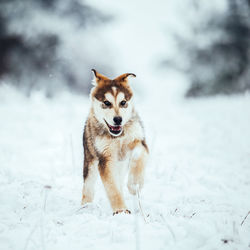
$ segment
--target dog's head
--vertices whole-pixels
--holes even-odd
[[[132,73],[127,73],[123,74],[112,80],[102,75],[95,70],[92,70],[94,74],[94,78],[93,83],[95,87],[91,90],[91,96],[94,114],[97,120],[104,125],[109,132],[113,136],[120,136],[123,130],[123,126],[129,121],[132,116],[133,112],[133,107],[132,98],[133,94],[131,89],[128,83],[128,76],[136,77],[136,75]]]

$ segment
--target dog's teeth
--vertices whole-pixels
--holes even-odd
[[[122,130],[121,129],[121,127],[119,126],[115,127],[111,126],[111,130],[116,131]]]

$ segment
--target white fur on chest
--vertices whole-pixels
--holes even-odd
[[[99,153],[104,154],[104,156],[107,152],[111,157],[114,160],[118,160],[120,154],[121,155],[125,153],[123,152],[122,152],[127,145],[137,139],[138,140],[142,140],[144,136],[143,134],[143,130],[141,126],[137,121],[133,125],[128,128],[127,129],[124,136],[116,138],[109,138],[100,136],[96,137],[95,142],[95,147]],[[123,157],[126,158],[128,157]]]

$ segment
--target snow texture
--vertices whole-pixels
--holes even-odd
[[[250,96],[215,97],[197,100],[186,100],[182,98],[188,83],[184,77],[171,72],[161,73],[153,67],[165,48],[177,56],[173,43],[161,31],[165,24],[182,31],[181,19],[172,14],[181,2],[182,10],[186,11],[188,1],[168,1],[164,8],[160,8],[165,1],[128,1],[123,5],[118,1],[98,2],[94,0],[88,2],[100,8],[117,14],[115,25],[89,31],[91,36],[104,40],[114,50],[113,62],[118,73],[132,72],[137,74],[137,79],[130,80],[135,92],[136,107],[145,125],[146,136],[150,151],[150,157],[147,167],[145,179],[145,186],[140,195],[141,203],[145,218],[141,214],[137,199],[130,195],[125,187],[125,198],[128,208],[132,210],[132,215],[120,214],[114,217],[99,178],[94,202],[83,208],[81,207],[82,173],[83,158],[82,135],[84,124],[90,105],[89,98],[63,92],[54,99],[47,99],[39,92],[32,94],[30,98],[26,98],[7,85],[1,85],[0,94],[0,250],[69,250],[88,249],[109,250],[113,249],[126,250],[131,249],[142,250],[179,249],[188,250],[200,249],[204,250],[219,249],[250,249],[250,215],[246,217],[250,209]]]
[[[250,216],[240,225],[250,209],[249,191],[250,187],[250,150],[249,146],[250,130],[249,108],[250,96],[232,97],[219,97],[211,99],[182,101],[167,104],[162,107],[162,100],[147,101],[137,106],[144,121],[150,150],[150,160],[147,167],[145,185],[140,197],[146,219],[146,223],[139,211],[137,200],[126,191],[125,196],[129,208],[133,211],[131,216],[124,214],[113,216],[101,182],[98,182],[95,202],[84,208],[80,206],[82,183],[82,132],[90,101],[82,97],[65,94],[54,100],[48,100],[38,93],[27,99],[7,87],[2,87],[0,94],[1,99],[0,160],[0,249],[54,249],[209,249],[249,249],[250,239]]]

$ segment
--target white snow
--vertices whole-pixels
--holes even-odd
[[[182,250],[205,249],[250,249],[250,215],[242,222],[250,209],[250,96],[217,97],[194,100],[182,98],[188,83],[184,76],[170,71],[164,73],[155,69],[160,59],[166,57],[160,53],[166,49],[166,55],[178,56],[175,45],[168,32],[164,35],[163,28],[185,30],[181,17],[188,5],[188,0],[182,5],[182,1],[127,1],[124,5],[117,1],[87,1],[100,9],[117,15],[114,24],[90,30],[88,37],[97,38],[91,51],[95,51],[99,40],[103,40],[113,53],[112,61],[118,73],[132,72],[138,75],[131,82],[135,90],[136,106],[143,121],[150,150],[150,158],[146,173],[145,186],[141,194],[141,201],[146,220],[140,214],[137,200],[126,191],[125,196],[126,202],[133,214],[112,216],[112,212],[100,180],[97,185],[95,201],[82,209],[81,204],[83,149],[82,144],[82,134],[85,120],[89,110],[89,98],[64,92],[52,99],[47,99],[41,92],[33,93],[30,98],[26,98],[9,86],[1,84],[0,91],[0,239],[0,250],[62,250],[95,249],[102,250],[119,249],[154,250],[167,249]],[[182,12],[173,12],[182,6]],[[219,10],[224,7],[217,4]]]
[[[66,94],[59,96],[53,100],[48,100],[40,93],[36,93],[29,100],[9,88],[3,86],[0,90],[1,103],[0,110],[1,117],[0,136],[1,140],[0,149],[0,249],[61,249],[215,249],[248,249],[250,242],[250,217],[240,226],[250,207],[249,191],[250,187],[250,152],[249,141],[250,137],[249,96],[207,98],[202,100],[185,100],[166,104],[161,100],[147,100],[138,106],[144,121],[151,154],[147,168],[145,185],[141,199],[147,222],[146,224],[138,211],[138,203],[126,191],[126,201],[133,214],[113,216],[100,180],[98,184],[95,202],[86,208],[80,206],[82,183],[82,132],[89,105],[88,98]],[[222,240],[229,240],[226,245]]]

